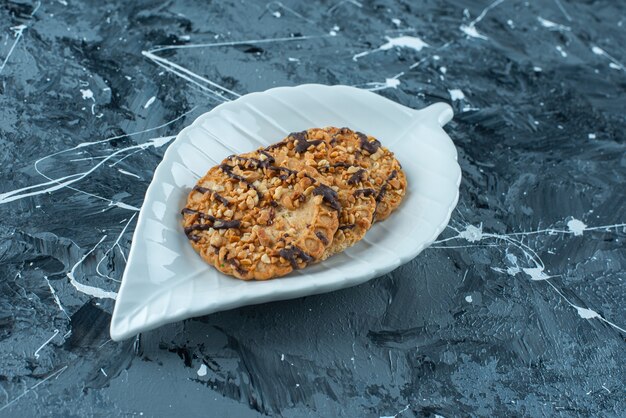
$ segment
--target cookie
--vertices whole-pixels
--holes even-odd
[[[270,153],[260,150],[227,158],[218,166],[210,169],[189,194],[186,206],[182,211],[184,229],[194,249],[208,262],[224,273],[245,280],[264,280],[285,275],[321,259],[332,242],[337,229],[340,206],[336,192],[307,173],[278,165]]]
[[[387,218],[400,204],[406,192],[407,182],[405,174],[402,169],[401,165],[392,152],[385,147],[374,137],[346,128],[334,128],[330,127],[323,130],[331,137],[330,142],[338,154],[335,158],[331,150],[332,164],[341,164],[347,161],[351,162],[351,158],[344,156],[353,154],[355,157],[353,165],[362,168],[353,173],[349,181],[360,184],[361,180],[367,181],[366,185],[371,187],[376,193],[375,197],[376,205],[374,221],[381,221]],[[316,132],[312,132],[313,135],[321,135]]]
[[[346,128],[341,129],[330,127],[322,129],[316,128],[290,134],[286,139],[265,149],[278,161],[282,164],[293,169],[313,171],[313,176],[321,176],[321,181],[331,187],[337,192],[342,208],[339,217],[339,226],[332,243],[322,258],[326,258],[347,248],[362,239],[373,222],[385,219],[400,204],[406,189],[406,178],[399,163],[390,151],[381,145],[376,139]]]
[[[324,162],[325,158],[320,157],[326,155],[326,145],[320,145],[320,150],[308,152],[304,155],[291,155],[293,150],[286,146],[283,150],[275,152],[275,158],[283,165],[295,170],[307,172],[312,176],[317,178],[336,192],[341,208],[339,215],[339,226],[331,244],[321,259],[326,259],[331,255],[342,251],[362,239],[371,226],[376,206],[374,194],[370,191],[356,192],[355,188],[344,179],[347,174],[345,169],[334,169],[320,173],[317,168],[318,161]]]

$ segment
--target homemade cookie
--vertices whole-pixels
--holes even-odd
[[[321,130],[311,130],[311,135],[321,135],[325,136],[330,135],[330,143],[334,145],[335,151],[339,154],[333,158],[334,153],[331,152],[332,163],[336,165],[351,159],[344,157],[343,151],[348,154],[354,154],[356,165],[365,171],[358,170],[353,173],[349,181],[358,184],[362,180],[364,184],[370,185],[375,191],[376,210],[374,220],[381,221],[387,218],[400,204],[406,192],[407,183],[405,175],[399,162],[391,151],[382,145],[376,138],[345,128],[336,128],[331,127]],[[319,131],[324,131],[326,135],[319,133]]]
[[[280,151],[275,150],[274,154],[276,159],[282,166],[286,166],[292,169],[308,173],[313,177],[320,178],[320,181],[327,185],[336,192],[341,208],[339,215],[339,227],[333,238],[332,242],[323,255],[322,260],[333,254],[340,252],[362,239],[371,226],[376,206],[373,190],[364,190],[357,193],[353,184],[347,182],[349,175],[344,167],[331,169],[322,173],[318,169],[318,161],[324,162],[327,148],[326,144],[320,144],[318,149],[298,155],[294,155],[290,146],[286,146]]]
[[[324,259],[333,254],[342,251],[362,239],[373,222],[385,219],[400,203],[406,191],[406,178],[399,163],[388,149],[381,146],[380,142],[359,132],[354,132],[347,128],[337,128],[330,127],[322,129],[316,128],[290,134],[286,139],[267,148],[266,151],[272,153],[273,157],[283,165],[296,170],[313,170],[312,176],[322,175],[321,181],[334,189],[338,194],[342,209],[339,216],[339,226],[332,243],[322,258]]]
[[[224,273],[246,280],[254,279],[263,280],[281,276],[319,260],[333,241],[333,237],[338,227],[338,214],[341,209],[337,193],[304,171],[297,171],[288,167],[277,165],[273,155],[263,150],[227,158],[219,166],[211,168],[189,194],[186,207],[182,210],[184,230],[192,245],[205,260]]]

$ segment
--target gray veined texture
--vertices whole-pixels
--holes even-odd
[[[139,2],[101,5],[93,2],[4,2],[0,8],[0,213],[0,414],[10,416],[54,415],[200,415],[209,411],[226,416],[447,416],[500,414],[620,416],[624,409],[625,252],[624,77],[624,6],[618,2],[520,1],[336,1],[317,2]],[[457,146],[464,175],[460,203],[449,228],[430,249],[409,264],[362,286],[329,294],[229,311],[172,325],[123,343],[108,341],[108,327],[113,300],[96,297],[117,291],[143,194],[165,149],[179,130],[220,102],[275,86],[310,82],[353,85],[369,89],[415,109],[442,99],[454,105],[456,117],[446,128]]]

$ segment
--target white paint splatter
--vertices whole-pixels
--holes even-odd
[[[142,54],[152,60],[157,65],[169,72],[180,77],[199,88],[210,97],[219,102],[224,102],[232,100],[225,96],[223,92],[229,92],[236,97],[240,97],[240,95],[206,78],[195,73],[180,65],[176,64],[169,60],[158,56],[148,51],[142,51]],[[216,86],[225,91],[222,92],[208,88],[205,84]]]
[[[279,18],[283,15],[279,12],[281,11],[276,11],[272,12],[272,14],[275,18]]]
[[[386,37],[387,41],[386,43],[375,49],[370,51],[365,51],[354,55],[352,60],[356,61],[362,57],[378,51],[382,51],[391,49],[395,47],[412,49],[419,52],[424,48],[431,46],[425,42],[421,39],[417,37],[407,36],[401,36],[396,38]]]
[[[366,90],[373,91],[377,91],[389,88],[397,88],[401,83],[399,79],[405,73],[402,72],[391,78],[386,78],[384,82],[371,82],[364,85]],[[359,88],[359,85],[355,86]]]
[[[465,298],[466,302],[471,303],[473,302],[473,299],[471,295],[467,295]]]
[[[281,354],[281,361],[284,361],[285,359],[285,355],[283,354]]]
[[[564,31],[571,31],[571,28],[567,26],[545,19],[541,17],[536,18],[542,26],[549,29],[549,30]]]
[[[82,95],[83,100],[87,100],[90,99],[95,101],[93,91],[90,89],[80,89],[80,91]]]
[[[531,267],[520,267],[518,257],[509,252],[509,248],[506,249],[506,259],[509,265],[507,269],[496,267],[490,267],[494,271],[515,276],[521,272],[526,274],[532,281],[543,281],[553,288],[571,307],[575,308],[580,316],[585,319],[597,319],[626,334],[625,329],[606,319],[590,308],[584,308],[574,304],[548,279],[560,276],[556,275],[550,276],[545,273],[545,266],[540,256],[527,244],[520,240],[513,238],[519,236],[525,237],[537,234],[547,234],[551,235],[562,234],[582,235],[583,231],[599,230],[608,231],[613,228],[626,228],[626,223],[589,227],[577,219],[572,218],[568,223],[568,230],[558,230],[553,228],[543,229],[527,232],[504,234],[498,234],[483,232],[482,227],[478,228],[468,224],[463,231],[448,224],[448,228],[455,231],[457,235],[437,241],[433,244],[441,244],[453,240],[462,238],[470,242],[484,241],[488,239],[505,242],[523,253],[525,261],[535,265]],[[465,248],[481,246],[499,246],[496,244],[481,244],[454,246],[447,246],[434,245],[429,248]]]
[[[125,175],[131,176],[137,178],[137,179],[141,179],[141,177],[140,176],[128,171],[122,169],[118,169],[119,172]]]
[[[560,53],[563,58],[567,57],[568,55],[561,46],[558,45],[554,48]]]
[[[512,276],[514,276],[521,272],[521,270],[519,267],[518,263],[518,259],[515,255],[511,253],[507,253],[505,257],[509,262],[511,266],[507,268],[506,273]]]
[[[576,306],[577,311],[580,317],[584,319],[589,319],[598,318],[600,315],[596,312],[590,309]]]
[[[479,33],[473,24],[471,25],[462,25],[460,26],[460,30],[468,36],[474,38],[486,40],[488,39],[487,37]]]
[[[387,78],[385,81],[385,86],[389,88],[395,88],[400,85],[400,80],[396,78]]]
[[[300,60],[298,58],[288,57],[288,61],[291,62],[300,62]]]
[[[30,392],[49,380],[55,377],[55,379],[70,366],[66,365],[58,370],[48,375],[48,376],[41,380],[31,387],[27,389],[22,393],[9,402],[0,407],[0,412],[9,407]]]
[[[618,70],[626,71],[626,67],[619,61],[609,54],[603,49],[597,46],[592,46],[591,50],[594,54],[598,55],[603,56],[609,59],[612,62],[608,65],[614,69],[620,69]]]
[[[448,91],[450,92],[449,93],[452,101],[460,100],[462,100],[466,97],[465,96],[462,90],[458,89],[452,89]]]
[[[118,283],[122,281],[113,278],[105,274],[100,271],[100,266],[107,257],[109,253],[117,248],[122,256],[125,262],[127,261],[123,250],[119,243],[125,232],[131,223],[135,218],[138,213],[134,213],[127,221],[125,225],[116,239],[109,249],[107,250],[98,262],[96,266],[96,272],[99,276],[107,278]]]
[[[71,148],[56,152],[48,155],[37,160],[34,164],[35,171],[49,181],[3,193],[0,194],[0,204],[6,203],[32,196],[48,193],[64,188],[66,188],[109,202],[109,206],[114,205],[122,208],[126,208],[139,212],[139,208],[110,200],[72,187],[71,185],[87,177],[110,159],[120,154],[130,150],[137,150],[134,152],[139,152],[152,146],[157,147],[162,146],[176,137],[172,136],[168,137],[153,138],[144,143],[120,149],[107,156],[100,162],[85,172],[76,173],[58,178],[51,178],[41,171],[38,166],[41,162],[52,157],[84,147],[111,141],[118,138],[128,137],[158,129],[168,125],[190,113],[196,109],[196,106],[193,109],[164,124],[138,132],[116,136],[96,141],[81,143]],[[123,159],[132,154],[132,153],[121,159]],[[35,189],[42,189],[40,190],[31,191]]]
[[[596,134],[594,133],[589,133],[588,135],[588,139],[596,139]]]
[[[596,46],[593,46],[592,48],[592,52],[595,54],[600,55],[604,55],[605,53],[606,52],[602,49]]]
[[[207,366],[203,363],[197,371],[197,375],[201,377],[206,376],[208,371],[208,370]]]
[[[489,11],[505,1],[506,0],[496,0],[488,6],[481,12],[477,18],[472,21],[467,25],[464,24],[460,26],[460,30],[468,36],[474,38],[480,39],[487,40],[488,38],[477,31],[475,27],[486,15]],[[464,9],[464,15],[469,18],[469,11],[466,9]]]
[[[447,72],[447,68],[444,66],[443,66],[439,68],[439,70],[442,74],[446,74]]]
[[[406,411],[407,411],[410,406],[411,405],[407,405],[406,407],[397,413],[391,416],[380,416],[380,418],[396,418],[401,414]]]
[[[555,0],[555,2],[561,11],[568,21],[572,21],[572,18],[563,6],[559,0]]]
[[[566,302],[567,304],[576,309],[579,316],[584,319],[597,319],[603,322],[624,333],[626,333],[626,329],[625,329],[606,319],[600,315],[595,311],[591,309],[578,306],[574,304],[554,285],[550,281],[546,281]]]
[[[542,68],[538,66],[534,66],[533,69],[533,71],[538,72],[542,72]]]
[[[156,99],[156,96],[153,96],[145,103],[144,108],[145,109],[146,109],[152,105]]]
[[[408,36],[400,36],[402,37],[394,38],[386,37],[388,42],[379,47],[382,50],[388,50],[394,47],[408,48],[413,49],[419,52],[425,47],[430,45],[421,39],[416,37]]]
[[[138,212],[141,210],[138,207],[121,202],[117,201],[110,201],[109,205],[107,206],[114,206],[119,207],[119,208],[133,211]]]
[[[10,49],[5,58],[0,66],[0,73],[2,72],[6,65],[16,46],[22,37],[23,35],[23,31],[28,28],[26,25],[23,24],[9,28],[14,32],[15,39]]]
[[[39,353],[41,349],[42,349],[49,343],[59,334],[59,330],[55,328],[54,333],[47,341],[46,341],[35,351],[34,356],[37,359],[39,359]]]
[[[43,276],[46,281],[49,287],[51,293],[55,302],[59,308],[68,319],[70,319],[70,317],[62,305],[58,296],[55,290],[52,286],[47,276]]]
[[[466,241],[473,243],[482,240],[483,238],[482,224],[477,227],[473,225],[467,225],[465,230],[459,233],[459,237],[468,240]]]
[[[538,267],[528,268],[523,268],[522,270],[529,276],[531,280],[536,281],[542,281],[548,279],[552,277],[545,274],[543,266],[536,266]]]
[[[397,18],[392,18],[391,20],[394,25],[399,26],[401,25],[401,20]]]
[[[74,274],[76,269],[102,242],[106,239],[107,235],[104,235],[97,244],[80,259],[72,268],[67,274],[67,277],[70,279],[70,283],[80,292],[94,297],[101,298],[106,298],[115,300],[117,296],[117,292],[110,292],[96,287],[83,284],[77,281]]]
[[[341,0],[327,10],[326,14],[329,15],[333,14],[335,10],[339,8],[342,4],[348,3],[356,6],[362,9],[362,5],[359,1],[355,0]]]
[[[581,221],[577,219],[573,218],[567,222],[567,226],[570,232],[571,232],[576,236],[582,236],[584,231],[587,227],[587,225]]]

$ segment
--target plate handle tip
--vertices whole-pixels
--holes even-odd
[[[427,107],[421,110],[429,118],[436,120],[438,124],[442,127],[452,120],[454,113],[452,108],[449,104],[442,102],[438,102]]]

